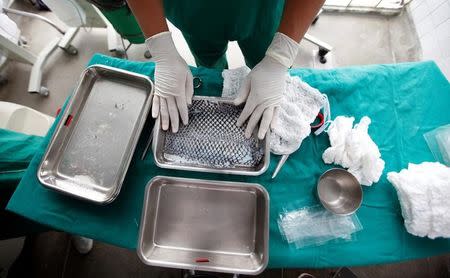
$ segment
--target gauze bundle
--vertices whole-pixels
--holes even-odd
[[[270,144],[271,152],[277,154],[290,154],[296,151],[300,147],[301,143],[311,132],[311,124],[315,119],[322,107],[324,108],[324,115],[325,119],[329,117],[329,106],[327,97],[316,89],[303,82],[299,77],[286,75],[286,88],[283,97],[276,125],[271,129],[270,136]],[[246,67],[236,68],[238,69],[225,70],[221,73],[224,79],[222,97],[233,99],[237,94],[240,85],[246,76],[251,70]]]
[[[381,157],[378,147],[371,138],[368,133],[368,129],[371,122],[370,117],[363,117],[360,122],[353,127],[354,117],[338,116],[330,125],[328,129],[328,133],[331,146],[325,150],[322,157],[325,163],[330,164],[332,163],[340,165],[345,168],[356,177],[361,184],[369,186],[378,181],[384,168],[384,162]]]
[[[402,211],[405,226],[408,232],[414,235],[423,237],[427,236],[432,239],[439,237],[450,238],[450,204],[449,200],[450,192],[450,168],[440,163],[425,162],[420,164],[409,164],[407,169],[403,169],[399,173],[391,172],[387,173],[387,178],[396,189]]]

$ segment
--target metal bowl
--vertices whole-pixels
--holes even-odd
[[[363,195],[361,186],[357,179],[350,173],[343,169],[335,168],[327,171],[320,176],[317,188],[317,192],[319,200],[326,209],[331,212],[338,215],[348,215],[354,213],[360,206],[362,202],[362,197]]]

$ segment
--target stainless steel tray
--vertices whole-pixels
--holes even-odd
[[[244,139],[245,126],[237,127],[235,123],[243,108],[234,106],[229,99],[214,97],[203,97],[195,96],[192,104],[189,108],[189,124],[181,127],[175,135],[170,131],[163,131],[160,127],[160,120],[156,121],[153,136],[153,152],[156,165],[163,168],[204,172],[257,176],[265,172],[269,166],[270,158],[269,140],[258,140],[256,130],[250,139]],[[167,151],[169,145],[171,152]]]
[[[101,65],[93,65],[85,70],[82,75],[77,88],[73,95],[58,124],[38,170],[37,176],[41,183],[48,188],[79,198],[102,204],[112,202],[119,192],[149,110],[153,87],[152,83],[148,77],[130,72]]]
[[[159,176],[152,179],[146,187],[137,251],[139,257],[145,264],[157,266],[198,270],[255,275],[261,272],[266,268],[268,261],[269,217],[269,197],[267,192],[262,186],[255,184],[176,178]]]

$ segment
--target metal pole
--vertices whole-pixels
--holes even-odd
[[[350,7],[351,4],[353,0],[350,0],[348,4],[347,3],[347,8]]]
[[[63,30],[53,22],[50,20],[43,16],[32,13],[22,11],[14,9],[7,8],[3,8],[3,11],[6,13],[14,14],[22,16],[29,17],[44,21],[45,22],[53,27],[60,33],[64,35],[65,33],[65,31]]]

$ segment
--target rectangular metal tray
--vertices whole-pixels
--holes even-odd
[[[82,75],[77,88],[66,108],[48,146],[37,173],[38,178],[44,186],[75,197],[101,204],[105,204],[113,201],[119,192],[139,137],[149,111],[153,89],[152,81],[146,76],[118,69],[100,65],[93,65],[86,69]]]
[[[137,251],[139,257],[145,264],[157,266],[208,271],[257,275],[266,268],[268,261],[269,221],[269,197],[267,192],[262,186],[255,184],[202,180],[157,176],[150,181],[146,188]]]
[[[255,176],[263,174],[268,168],[270,160],[270,152],[269,139],[258,140],[256,131],[252,134],[252,138],[254,138],[259,146],[261,146],[263,154],[262,157],[257,165],[234,165],[231,163],[223,167],[215,167],[203,164],[196,160],[175,159],[165,154],[164,150],[167,136],[169,135],[182,136],[182,129],[189,128],[192,123],[199,119],[192,116],[197,113],[192,105],[189,109],[189,124],[185,127],[181,126],[177,134],[172,134],[171,131],[162,131],[159,119],[155,122],[152,147],[155,162],[158,167],[171,169],[228,174]],[[220,105],[232,105],[232,101],[228,99],[217,97],[194,96],[193,101],[208,101],[216,103]],[[225,128],[230,128],[229,125],[224,124],[221,118],[217,123],[212,130],[212,125],[208,125],[208,129],[210,133],[217,137],[226,132]],[[228,146],[231,145],[229,141],[220,138],[214,142],[218,152],[222,152],[225,156],[230,153]],[[205,148],[206,142],[203,137],[208,134],[202,130],[203,134],[199,134],[198,138],[190,138],[193,143],[197,144],[197,148]],[[240,128],[236,126],[232,126],[233,132],[239,132],[243,137],[244,131],[244,127]],[[228,120],[236,121],[239,114],[234,113]],[[242,110],[242,107],[237,108]],[[209,115],[213,117],[216,115]]]

